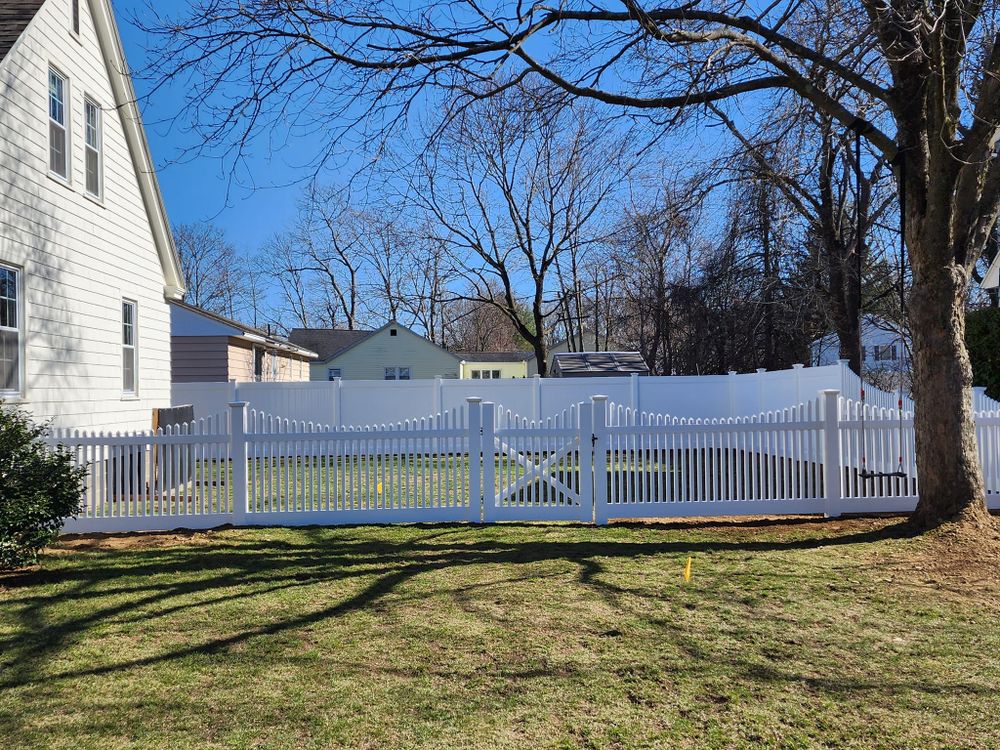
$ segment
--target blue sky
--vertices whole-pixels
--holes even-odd
[[[179,127],[166,124],[180,109],[182,102],[176,91],[162,90],[154,97],[146,98],[149,86],[137,75],[134,82],[140,99],[150,147],[158,168],[158,176],[171,221],[174,225],[204,220],[211,221],[222,228],[240,251],[253,251],[273,234],[286,227],[294,216],[296,200],[301,191],[301,185],[289,184],[306,174],[299,166],[315,154],[317,145],[304,138],[269,157],[257,156],[248,162],[260,184],[256,190],[230,184],[220,160],[205,156],[183,160],[184,148],[192,145],[191,137]],[[116,0],[114,5],[130,67],[137,72],[145,66],[148,39],[130,23],[133,15],[144,15],[146,0]],[[187,0],[157,0],[161,10],[181,9],[188,5]]]

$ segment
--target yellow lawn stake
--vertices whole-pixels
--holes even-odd
[[[692,563],[693,558],[689,556],[687,559],[686,565],[684,571],[684,578],[685,582],[689,582],[691,577]]]

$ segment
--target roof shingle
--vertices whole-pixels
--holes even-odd
[[[288,337],[291,342],[317,353],[320,361],[327,361],[338,353],[375,333],[369,330],[295,328],[291,330]]]
[[[0,0],[0,60],[4,59],[43,4],[45,0]]]

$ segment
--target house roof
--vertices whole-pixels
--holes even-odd
[[[320,361],[327,361],[360,341],[373,335],[374,331],[366,330],[296,328],[294,328],[289,332],[289,340],[294,343],[305,347],[317,353]]]
[[[444,349],[426,338],[414,332],[406,326],[394,320],[390,321],[376,330],[362,331],[352,331],[340,329],[306,329],[302,328],[292,329],[289,338],[294,342],[306,345],[306,341],[310,341],[310,347],[319,353],[319,362],[328,362],[335,357],[339,356],[385,330],[393,327],[425,342],[429,345],[438,349],[443,353],[458,360],[457,355]]]
[[[568,352],[555,354],[553,360],[553,372],[563,376],[613,376],[632,373],[645,374],[649,372],[649,368],[639,352]]]
[[[170,304],[199,316],[227,327],[233,329],[233,335],[246,339],[254,343],[263,344],[311,359],[316,359],[318,355],[315,351],[255,327],[249,326],[211,311],[180,301],[172,300]]]
[[[1000,287],[1000,253],[998,253],[987,271],[982,284],[983,288],[989,289],[992,288]]]
[[[485,352],[459,351],[453,353],[461,359],[468,362],[514,362],[529,361],[535,357],[534,352],[524,351],[505,351]]]
[[[0,0],[0,60],[4,59],[43,4],[45,0]]]

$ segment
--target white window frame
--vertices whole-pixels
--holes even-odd
[[[16,375],[17,380],[15,389],[7,389],[0,386],[0,398],[20,398],[24,396],[25,382],[25,336],[24,272],[22,268],[11,264],[0,262],[0,267],[15,274],[15,305],[16,327],[4,326],[3,330],[16,332],[17,339],[18,365]]]
[[[389,381],[408,381],[412,379],[412,368],[409,366],[389,366],[384,368],[384,380]],[[405,370],[405,377],[402,376]]]
[[[84,95],[84,104],[83,126],[84,130],[84,190],[87,195],[99,201],[103,201],[104,196],[103,149],[103,111],[100,105],[91,96]],[[95,153],[97,165],[97,192],[90,191],[87,158],[89,152]],[[89,124],[87,114],[88,107],[92,107],[95,113],[96,119],[95,129],[96,133],[96,147],[89,144],[88,131]]]
[[[46,80],[46,108],[49,130],[47,142],[48,146],[47,162],[48,166],[48,174],[55,179],[66,184],[71,184],[72,167],[71,132],[70,82],[68,76],[55,66],[50,63]],[[65,174],[61,174],[52,168],[52,130],[53,125],[62,129],[64,140]],[[63,121],[59,122],[52,117],[52,103],[51,80],[52,75],[62,81],[62,98],[61,102]]]
[[[121,302],[122,350],[122,390],[123,396],[129,398],[139,396],[139,364],[138,319],[138,302],[124,297]],[[126,343],[125,328],[125,312],[126,306],[131,306],[131,343]],[[132,365],[132,386],[130,390],[126,385],[124,373],[127,357],[131,357]]]
[[[328,381],[331,381],[342,378],[342,368],[327,368]]]

